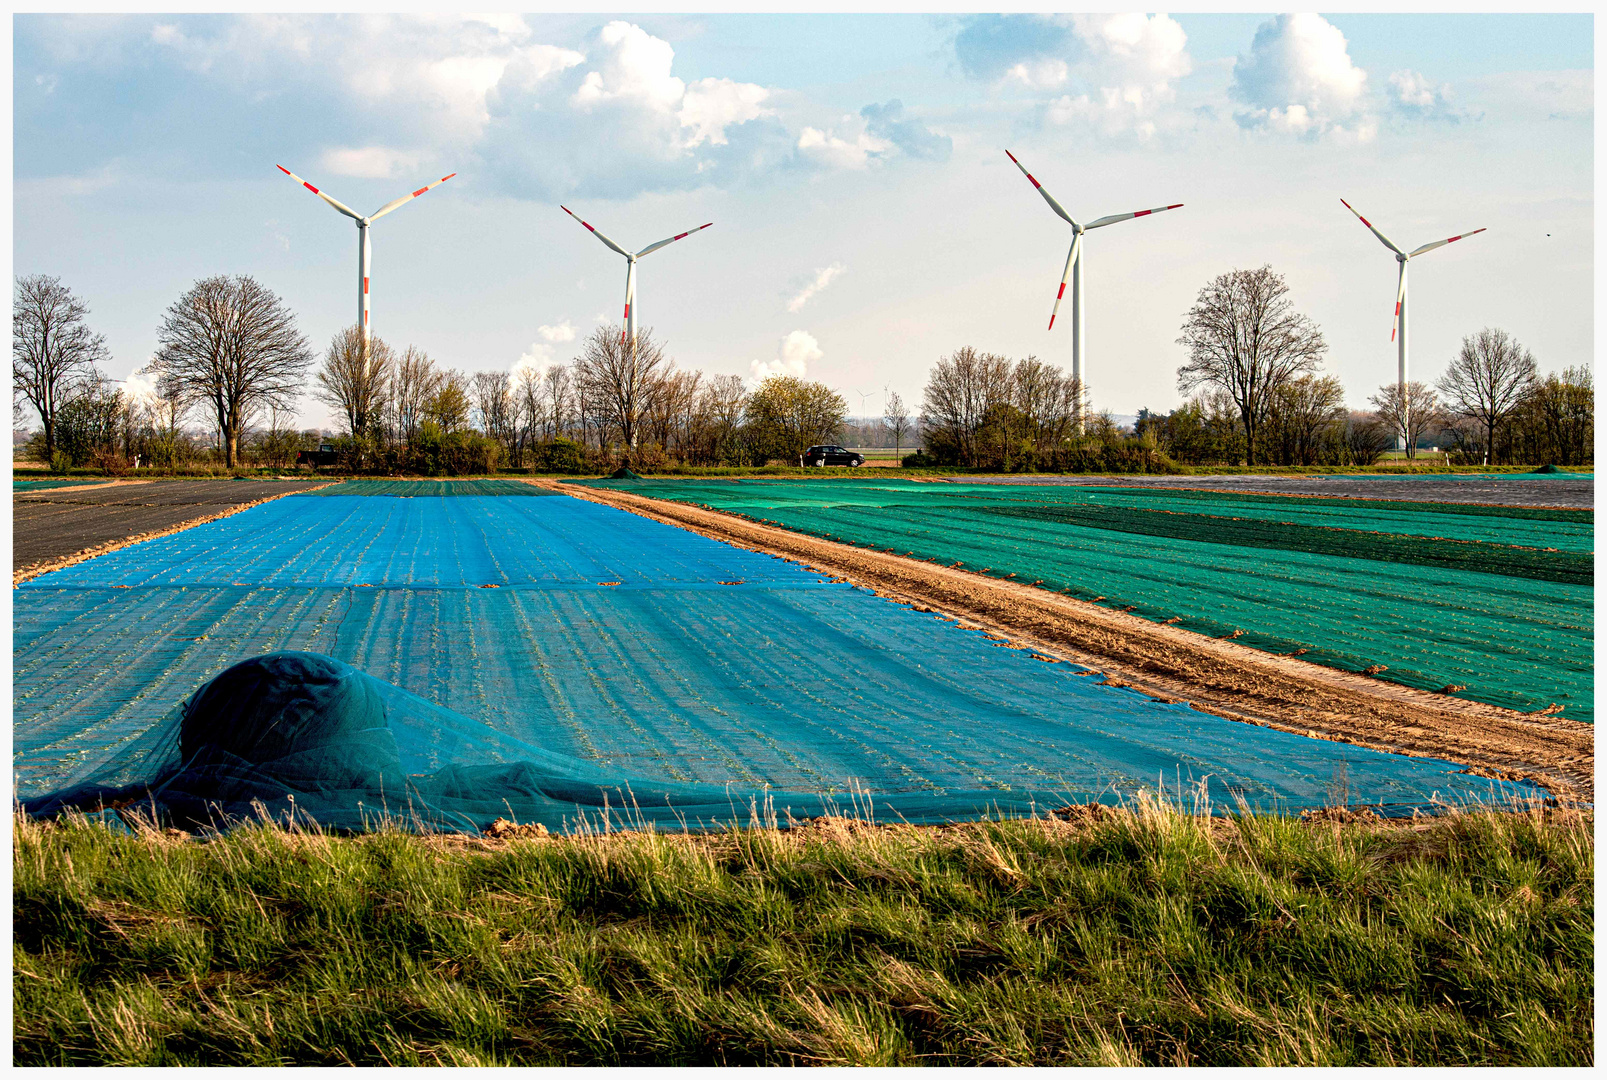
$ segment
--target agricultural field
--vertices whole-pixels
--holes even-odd
[[[1138,790],[1199,784],[1214,804],[1292,810],[1324,807],[1340,781],[1351,800],[1409,811],[1435,802],[1515,797],[1534,789],[1469,775],[1446,761],[1388,754],[1226,720],[1107,683],[1075,664],[1058,662],[772,557],[526,484],[496,496],[425,482],[386,495],[298,494],[35,578],[14,590],[14,757],[20,796],[29,799],[97,774],[136,781],[141,760],[155,769],[175,706],[225,667],[269,651],[298,650],[333,656],[383,685],[405,774],[438,776],[447,768],[523,760],[544,762],[551,779],[633,791],[644,807],[672,794],[729,821],[758,799],[799,817],[848,808],[862,791],[875,799],[873,811],[919,821],[1133,796]],[[575,806],[530,797],[526,814],[562,828]],[[501,804],[494,800],[456,820],[480,826]],[[730,785],[739,798],[678,789],[675,785]]]
[[[293,481],[193,480],[110,482],[45,480],[14,483],[12,536],[14,573],[47,564],[84,550],[167,529],[267,499],[319,486],[318,482]]]
[[[1589,510],[1421,502],[1399,498],[1416,490],[1406,481],[1379,481],[1374,490],[1394,498],[1311,497],[1161,487],[850,481],[587,481],[586,486],[702,506],[813,536],[1028,584],[1207,636],[1391,682],[1523,712],[1547,711],[1585,722],[1593,720],[1593,515]]]

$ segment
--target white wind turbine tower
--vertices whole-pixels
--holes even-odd
[[[1072,336],[1073,376],[1081,390],[1084,385],[1084,342],[1082,248],[1082,235],[1089,230],[1181,207],[1177,204],[1099,218],[1085,225],[1075,221],[1008,149],[1007,154],[1038,191],[1056,214],[1073,227],[1074,234],[1065,269],[1049,323],[1051,331],[1069,277],[1072,285]],[[1082,399],[1080,394],[1075,427],[1080,434],[1083,429]]]
[[[628,252],[565,207],[561,206],[564,211],[581,224],[611,250],[625,257],[628,262],[624,316],[624,328],[621,341],[630,341],[634,352],[636,340],[636,263],[641,258],[691,234],[711,226],[711,222],[650,245],[635,254]]]
[[[1399,266],[1399,283],[1392,330],[1392,339],[1398,342],[1398,387],[1402,400],[1403,444],[1405,436],[1403,432],[1409,432],[1410,403],[1408,396],[1408,352],[1406,307],[1407,301],[1407,273],[1409,259],[1469,236],[1485,231],[1483,227],[1473,231],[1423,245],[1410,252],[1404,252],[1383,234],[1345,200],[1340,201],[1394,254]]]
[[[369,302],[370,254],[369,227],[373,222],[456,175],[450,174],[392,201],[366,217],[358,214],[325,192],[320,190],[280,165],[276,167],[341,213],[353,219],[357,225],[359,237],[358,313],[365,355],[370,337],[370,306]]]

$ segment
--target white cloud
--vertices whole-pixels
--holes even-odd
[[[127,398],[143,403],[148,403],[157,400],[156,378],[142,370],[136,370],[122,384],[122,390]]]
[[[832,132],[806,126],[801,133],[796,145],[801,157],[810,162],[828,167],[854,170],[865,169],[873,159],[878,158],[892,148],[892,142],[871,135],[866,131],[863,119],[858,117],[845,117],[845,123],[851,128],[858,127],[850,139],[845,139]]]
[[[1058,93],[1045,111],[1045,119],[1053,124],[1086,123],[1110,134],[1133,129],[1143,136],[1155,131],[1154,113],[1176,98],[1176,82],[1194,70],[1183,27],[1167,15],[1115,14],[979,16],[971,18],[955,43],[962,65],[975,75],[999,74],[1000,82],[1036,93]]]
[[[683,128],[691,128],[687,145],[693,148],[706,141],[711,145],[727,145],[726,133],[726,128],[771,114],[773,110],[764,105],[770,92],[763,87],[749,83],[738,83],[726,78],[705,78],[691,84],[687,89],[678,112],[678,118]]]
[[[383,146],[335,147],[324,150],[319,163],[324,170],[338,175],[368,179],[385,179],[418,169],[419,159],[417,153]]]
[[[558,360],[555,346],[570,343],[576,339],[578,331],[567,319],[556,325],[542,325],[537,328],[537,335],[541,340],[531,343],[510,370],[510,377],[516,385],[526,380],[538,378]]]
[[[1451,87],[1447,84],[1436,84],[1421,73],[1409,70],[1393,72],[1388,79],[1386,90],[1390,104],[1396,113],[1416,119],[1440,120],[1457,123],[1468,114],[1453,104]]]
[[[1249,107],[1236,116],[1242,126],[1313,138],[1331,133],[1364,141],[1376,134],[1376,120],[1366,111],[1366,72],[1352,63],[1343,33],[1317,14],[1283,14],[1258,27],[1248,54],[1237,57],[1229,93]]]
[[[824,355],[815,338],[804,330],[794,330],[784,337],[779,344],[777,358],[767,361],[751,361],[750,370],[753,379],[760,381],[773,375],[793,375],[801,378],[806,376],[808,365],[821,359]]]
[[[847,267],[838,261],[827,267],[818,269],[815,278],[787,303],[787,310],[791,313],[797,313],[816,295],[827,287],[833,279],[845,271]]]

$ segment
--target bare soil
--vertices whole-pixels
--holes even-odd
[[[15,494],[13,501],[13,584],[129,545],[213,521],[284,496],[327,486],[328,482],[167,480],[159,481],[110,481],[106,484]]]
[[[1069,661],[1094,669],[1108,682],[1229,719],[1390,752],[1450,760],[1481,776],[1534,781],[1563,799],[1594,801],[1593,726],[1540,713],[1528,714],[1427,692],[1263,652],[1111,610],[1033,587],[915,560],[893,553],[876,553],[751,522],[729,514],[610,490],[587,488],[549,480],[531,480],[536,484],[683,528],[749,550],[771,554],[860,586],[921,611],[935,611],[994,634],[1003,646],[1034,649],[1048,662]]]

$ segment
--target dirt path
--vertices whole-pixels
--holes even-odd
[[[531,480],[541,486],[691,530],[738,547],[783,557],[925,611],[936,611],[991,632],[1006,642],[1097,669],[1109,684],[1130,686],[1165,701],[1185,701],[1198,710],[1231,719],[1391,752],[1452,760],[1481,775],[1534,780],[1564,798],[1594,800],[1593,726],[1556,717],[1523,713],[1422,691],[1255,650],[1131,616],[1029,586],[810,537],[718,512],[611,490],[585,488],[548,480]]]

